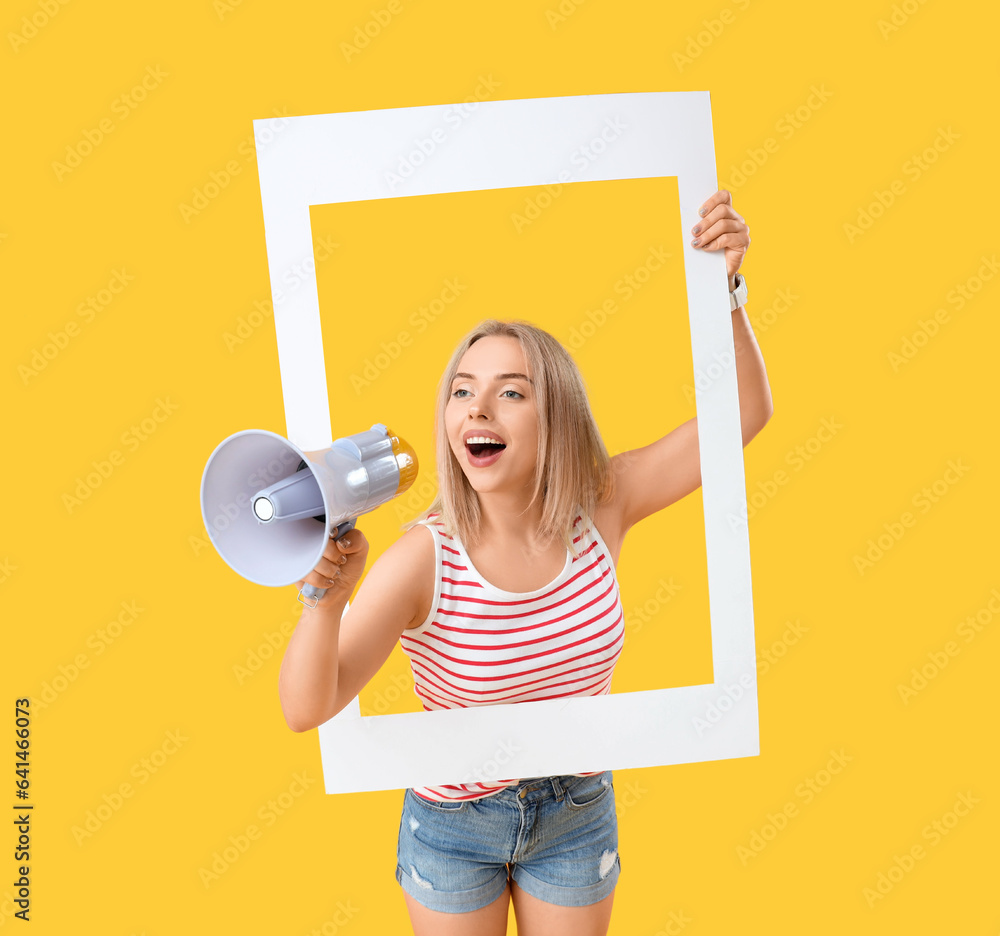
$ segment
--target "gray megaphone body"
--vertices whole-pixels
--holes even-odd
[[[354,526],[356,519],[407,490],[416,478],[418,463],[412,448],[380,423],[368,430],[335,440],[330,448],[306,453],[278,434],[264,430],[242,430],[223,441],[211,455],[204,470],[201,487],[202,516],[210,539],[224,561],[237,573],[258,585],[285,586],[305,578],[321,559],[330,537],[338,538]],[[313,608],[326,591],[306,584],[297,598]]]

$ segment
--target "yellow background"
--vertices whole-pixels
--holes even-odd
[[[5,122],[0,248],[4,287],[5,519],[0,531],[3,685],[8,712],[7,808],[14,800],[14,700],[32,697],[32,920],[38,933],[406,933],[405,906],[392,874],[401,792],[324,796],[316,734],[293,735],[283,723],[275,689],[280,655],[298,611],[292,590],[255,587],[230,572],[206,540],[197,500],[203,463],[220,440],[241,428],[285,429],[272,321],[258,311],[271,297],[252,138],[254,118],[462,102],[490,83],[489,99],[662,90],[711,90],[719,178],[751,225],[747,308],[768,366],[776,416],[745,452],[748,496],[762,492],[750,521],[759,675],[760,757],[615,773],[623,866],[610,933],[834,932],[997,933],[994,844],[998,830],[993,676],[997,655],[997,599],[994,383],[996,277],[973,279],[995,261],[995,12],[931,0],[816,7],[745,0],[668,9],[649,3],[516,2],[500,7],[404,1],[364,48],[343,52],[385,3],[271,6],[257,0],[184,3],[165,9],[55,1],[8,7],[0,60]],[[313,209],[314,234],[339,244],[318,266],[335,434],[385,422],[416,444],[427,480],[433,392],[450,350],[467,326],[485,314],[536,319],[563,340],[664,237],[677,262],[676,190],[663,181],[571,187],[518,235],[509,218],[537,189]],[[577,354],[611,451],[647,444],[694,414],[682,271],[669,265]],[[681,590],[629,636],[615,692],[710,679],[698,493],[632,531],[620,558],[624,608],[634,616],[671,575]],[[429,498],[402,499],[365,519],[375,557]],[[392,678],[406,671],[398,650],[361,699],[366,708],[413,706]],[[361,393],[348,380],[402,327],[414,342]],[[439,294],[449,276],[470,282],[468,290],[419,335],[408,316]],[[14,826],[6,825],[0,924],[13,928]],[[204,875],[234,842],[248,846],[214,879]],[[118,804],[90,835],[77,831],[110,801]],[[124,271],[125,286],[102,306],[99,292]],[[355,312],[365,319],[342,329],[330,317]],[[822,774],[836,751],[847,765]],[[918,845],[924,857],[899,864]]]

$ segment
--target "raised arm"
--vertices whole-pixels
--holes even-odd
[[[611,461],[616,480],[614,506],[618,514],[623,532],[644,518],[683,498],[701,485],[700,459],[696,416],[652,444],[616,455]],[[740,305],[732,314],[742,438],[744,447],[763,428],[773,413],[771,394],[763,359],[744,307]],[[693,246],[710,251],[725,250],[730,292],[736,288],[736,276],[750,242],[749,230],[743,218],[733,209],[730,193],[724,190],[716,193],[701,207],[702,220],[692,230]]]

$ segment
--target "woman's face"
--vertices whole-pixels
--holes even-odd
[[[450,396],[445,412],[445,424],[451,449],[474,490],[480,493],[495,491],[524,491],[531,494],[537,459],[538,426],[535,394],[520,343],[515,337],[491,336],[477,340],[462,357],[450,389]],[[485,443],[485,439],[496,440],[496,446]]]

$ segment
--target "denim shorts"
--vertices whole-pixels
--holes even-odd
[[[453,913],[470,912],[489,905],[501,895],[510,877],[527,893],[543,901],[563,906],[584,906],[598,902],[613,892],[619,876],[618,831],[612,771],[586,777],[560,776],[527,779],[484,798],[455,802],[431,802],[406,789],[398,837],[396,879],[407,892],[428,909]]]

